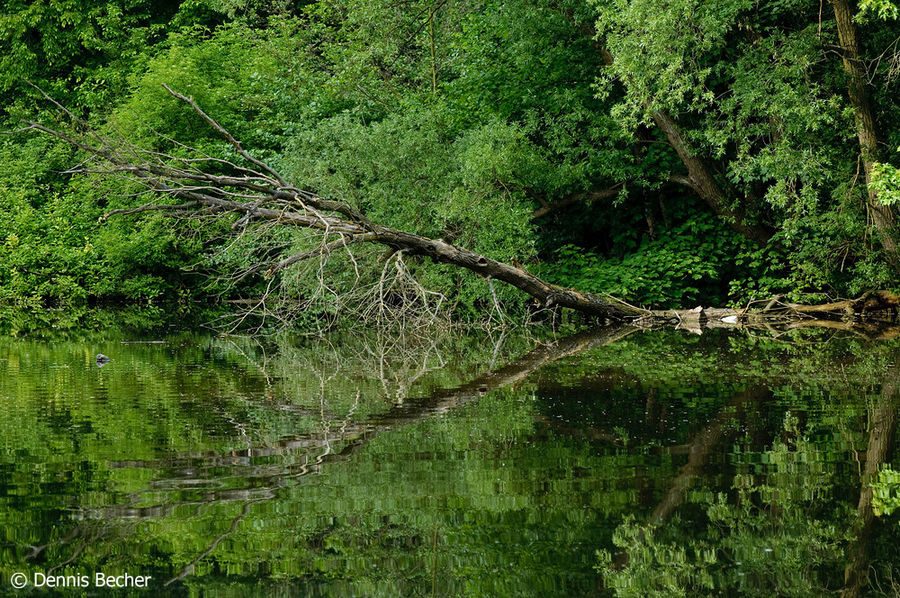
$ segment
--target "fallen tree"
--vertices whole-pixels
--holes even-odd
[[[884,291],[869,293],[858,299],[817,305],[786,304],[777,298],[741,309],[648,310],[611,296],[588,293],[546,282],[520,266],[499,261],[438,238],[432,238],[386,226],[370,220],[350,203],[326,198],[293,185],[273,167],[249,154],[234,136],[190,98],[163,85],[167,92],[188,106],[227,141],[244,163],[204,155],[188,147],[188,158],[145,149],[122,140],[114,140],[100,134],[49,96],[44,96],[68,117],[73,125],[69,130],[29,121],[19,132],[34,131],[53,136],[87,153],[89,160],[68,172],[127,178],[171,202],[153,202],[135,208],[111,210],[104,217],[162,211],[183,217],[241,215],[231,228],[239,230],[254,221],[314,231],[320,243],[312,249],[255,264],[239,276],[259,275],[272,281],[276,274],[294,264],[315,258],[326,259],[335,251],[349,251],[350,245],[377,244],[389,249],[389,255],[421,256],[473,272],[491,282],[498,279],[532,296],[541,308],[560,307],[608,320],[650,325],[661,323],[677,324],[696,331],[699,327],[864,316],[887,311],[896,316],[900,302],[900,296]]]

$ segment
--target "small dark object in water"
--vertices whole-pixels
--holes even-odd
[[[111,361],[112,360],[108,357],[102,354],[97,354],[96,359],[96,363],[98,367],[102,367]]]

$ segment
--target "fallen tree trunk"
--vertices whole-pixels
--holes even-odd
[[[751,324],[758,321],[782,321],[864,315],[878,309],[889,309],[896,313],[900,297],[886,292],[870,293],[856,300],[813,306],[786,304],[773,299],[762,309],[736,309],[650,310],[634,306],[612,296],[593,294],[549,283],[518,266],[499,261],[443,240],[399,230],[373,222],[351,204],[326,198],[292,185],[272,167],[249,154],[237,139],[189,98],[164,86],[170,94],[185,103],[214,129],[225,138],[246,165],[201,154],[185,158],[147,150],[122,141],[115,142],[100,135],[57,102],[45,96],[70,118],[79,132],[68,132],[31,121],[21,131],[35,131],[53,136],[89,154],[92,163],[101,163],[101,168],[80,168],[69,171],[128,178],[161,195],[173,199],[173,203],[151,203],[136,208],[111,210],[105,217],[155,211],[164,211],[183,216],[241,214],[240,218],[231,228],[238,228],[251,222],[265,222],[317,231],[321,242],[316,248],[252,267],[246,274],[259,274],[269,278],[290,265],[316,257],[324,258],[333,252],[359,243],[378,244],[405,255],[422,256],[474,272],[489,281],[500,280],[535,298],[541,308],[562,307],[608,320],[634,323],[642,326],[671,323],[696,331],[708,326]]]
[[[322,243],[318,248],[277,261],[257,266],[254,271],[270,276],[286,266],[315,257],[322,257],[355,243],[375,243],[406,254],[426,257],[472,271],[485,278],[499,280],[515,287],[535,298],[543,308],[558,306],[614,320],[623,320],[653,316],[651,311],[633,306],[612,297],[590,294],[548,283],[520,267],[502,262],[445,241],[395,229],[372,222],[349,203],[321,198],[318,194],[292,187],[275,169],[250,155],[230,133],[189,98],[164,86],[169,93],[186,103],[214,129],[221,134],[251,167],[220,159],[186,159],[146,150],[126,144],[114,143],[91,130],[83,137],[30,121],[22,131],[31,130],[54,136],[87,153],[104,164],[104,168],[80,169],[73,172],[127,177],[162,195],[175,199],[176,203],[154,203],[127,210],[111,210],[105,217],[154,211],[166,211],[188,216],[238,213],[244,215],[234,226],[254,221],[267,221],[320,231]],[[62,106],[50,99],[83,129],[89,127]],[[224,168],[229,173],[219,174]]]

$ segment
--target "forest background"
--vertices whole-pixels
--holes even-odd
[[[276,0],[4,2],[0,19],[0,127],[13,132],[26,121],[57,123],[61,115],[42,90],[102,134],[175,155],[187,146],[225,159],[239,159],[232,146],[161,85],[191,97],[254,153],[303,189],[346,202],[382,224],[467,247],[489,257],[525,267],[549,281],[655,308],[736,305],[776,295],[803,302],[898,287],[900,260],[894,214],[900,198],[900,31],[897,4],[885,0],[659,1],[649,0],[330,0],[287,2]],[[310,241],[303,231],[240,228],[240,217],[175,219],[160,213],[103,219],[104,212],[146,204],[148,194],[115,177],[71,173],[86,157],[65,141],[21,132],[0,137],[0,305],[58,307],[112,302],[193,304],[256,297],[272,284],[266,277],[228,275]],[[441,304],[459,319],[480,318],[500,302],[509,311],[529,309],[526,296],[450,266],[410,255],[404,271],[445,300]],[[285,295],[307,299],[306,314],[338,313],[349,290],[384,277],[375,249],[364,268],[349,254],[319,267],[297,264],[275,275]]]

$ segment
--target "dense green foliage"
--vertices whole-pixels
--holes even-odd
[[[57,115],[29,82],[45,90],[106,134],[122,135],[145,147],[178,153],[173,141],[231,159],[234,150],[160,87],[163,82],[194,98],[259,157],[271,163],[299,186],[352,203],[377,222],[457,243],[497,259],[521,263],[555,282],[616,295],[647,306],[741,303],[777,293],[848,295],[898,284],[868,215],[855,118],[830,7],[811,0],[769,2],[676,0],[662,8],[654,0],[512,0],[409,2],[327,0],[293,3],[271,1],[99,2],[75,1],[48,3],[4,2],[0,20],[2,125],[14,130],[24,117],[52,122]],[[202,284],[202,273],[234,271],[258,261],[276,248],[310,246],[308,233],[249,233],[236,245],[228,237],[230,223],[176,223],[158,216],[97,222],[107,209],[145,204],[148,197],[117,179],[66,174],[83,157],[63,143],[29,135],[14,135],[0,143],[0,303],[67,305],[106,300],[148,301],[259,293],[266,282],[250,277],[238,285]],[[900,117],[896,5],[885,0],[860,2],[857,23],[880,140],[887,149],[900,146]],[[488,284],[451,268],[410,260],[407,267],[426,287],[442,292],[461,315],[478,315],[491,300]],[[691,173],[677,142],[657,125],[660,113],[671,117],[690,152],[706,165],[722,195],[716,207],[683,180]],[[897,208],[899,154],[879,148],[872,183],[884,204]],[[349,259],[335,258],[326,272],[335,290],[378,279],[381,266],[360,273]],[[282,274],[288,294],[309,296],[320,272],[296,268]],[[731,227],[738,219],[767,232],[762,246]],[[508,308],[523,304],[518,293],[496,288]],[[539,218],[531,218],[536,207],[567,203]],[[610,187],[620,191],[591,202],[592,194]]]

